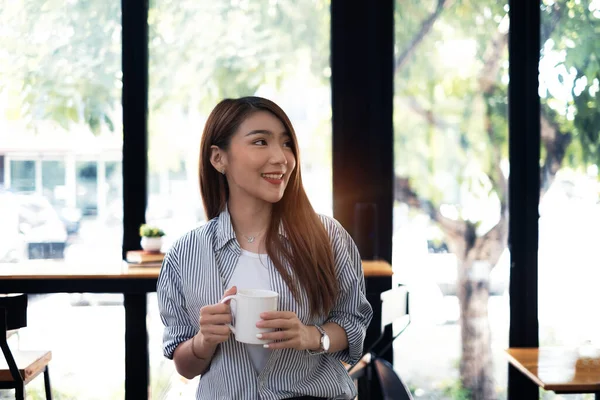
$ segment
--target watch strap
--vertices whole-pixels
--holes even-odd
[[[312,355],[318,355],[323,354],[327,351],[323,348],[323,337],[327,335],[327,334],[324,329],[320,326],[316,324],[312,326],[314,326],[320,333],[321,337],[319,341],[319,350],[314,351],[307,348],[307,352]]]

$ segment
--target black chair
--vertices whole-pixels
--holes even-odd
[[[25,400],[25,386],[41,373],[43,372],[44,377],[46,400],[52,400],[49,376],[48,365],[52,357],[51,351],[23,351],[17,350],[11,351],[8,345],[7,339],[9,331],[19,329],[26,326],[27,307],[27,294],[18,294],[12,295],[0,295],[0,347],[4,356],[0,361],[0,389],[15,389],[15,400]]]
[[[395,372],[392,365],[388,361],[381,358],[376,358],[371,362],[373,364],[383,400],[412,400],[413,398],[410,393],[410,391]]]
[[[409,302],[409,294],[404,285],[400,285],[396,288],[381,293],[382,309],[382,324],[380,337],[368,348],[360,361],[349,370],[350,376],[356,381],[359,388],[359,400],[413,400],[410,391],[402,381],[388,361],[378,356],[381,354],[385,354],[392,345],[394,340],[410,325]],[[388,343],[383,342],[385,327],[401,319],[405,319],[406,323],[400,331]]]

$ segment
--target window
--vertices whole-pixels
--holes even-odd
[[[198,160],[200,140],[205,121],[213,107],[223,98],[256,95],[272,99],[287,112],[296,129],[301,149],[304,182],[311,201],[318,212],[332,215],[331,150],[331,122],[329,50],[329,2],[322,0],[305,0],[294,2],[235,1],[228,5],[215,6],[214,2],[187,1],[175,3],[164,1],[153,1],[149,14],[150,34],[149,140],[149,192],[147,220],[161,225],[172,240],[205,220],[198,185]]]
[[[61,160],[42,160],[41,165],[43,173],[42,176],[42,193],[54,206],[63,207],[66,205],[66,196],[63,189],[63,194],[59,188],[64,188],[66,183],[66,175],[65,162]]]
[[[6,262],[20,262],[49,255],[67,262],[89,259],[89,252],[94,251],[104,259],[120,260],[121,222],[109,224],[109,201],[106,175],[105,163],[120,163],[122,149],[120,42],[120,3],[111,2],[90,6],[80,2],[65,4],[42,0],[3,3],[1,14],[0,60],[0,152],[3,174],[1,196],[22,219],[13,229],[16,240],[12,248],[4,249],[0,259]],[[118,241],[106,242],[97,230],[109,230]],[[120,183],[112,180],[112,196],[120,196]],[[34,248],[56,247],[57,251],[35,253]],[[31,225],[32,214],[43,213],[36,221],[36,226]],[[95,23],[89,24],[92,15]]]
[[[506,243],[508,213],[507,204],[508,128],[507,111],[508,57],[508,7],[502,3],[489,2],[397,1],[395,15],[395,81],[394,85],[395,191],[393,254],[394,280],[408,284],[411,291],[411,315],[414,322],[396,341],[395,368],[417,396],[425,398],[495,398],[506,389],[506,362],[503,352],[508,344],[508,300],[509,258]]]
[[[302,160],[303,182],[316,212],[332,215],[330,70],[329,66],[330,28],[329,0],[276,1],[248,0],[225,2],[186,0],[177,2],[154,0],[150,4],[149,21],[150,36],[149,95],[149,194],[146,218],[148,222],[159,226],[167,233],[167,244],[206,220],[198,186],[198,161],[200,141],[205,121],[213,107],[222,99],[254,95],[268,98],[279,104],[289,116],[297,132]]]
[[[578,347],[589,341],[596,347],[600,346],[600,326],[596,318],[584,317],[573,311],[600,302],[600,297],[594,285],[599,277],[596,249],[600,223],[600,186],[599,182],[600,150],[598,135],[600,131],[600,106],[597,98],[600,87],[600,66],[597,61],[600,48],[596,34],[600,26],[600,6],[599,2],[557,1],[543,1],[541,14],[540,93],[541,101],[541,179],[539,251],[539,307],[540,345],[558,345]]]
[[[122,208],[112,205],[121,199],[122,183],[120,172],[122,143],[121,90],[121,13],[119,1],[86,2],[82,1],[21,0],[17,1],[0,1],[0,173],[0,263],[42,264],[49,269],[58,264],[68,263],[81,268],[89,268],[91,263],[121,263]],[[22,349],[46,347],[53,351],[51,374],[54,396],[60,398],[102,399],[123,397],[123,373],[116,361],[120,355],[106,349],[123,348],[123,328],[115,325],[115,321],[124,321],[123,310],[117,307],[76,307],[99,299],[64,294],[29,296],[29,326],[10,340]],[[93,365],[87,364],[85,373],[81,373],[80,344],[72,345],[77,337],[82,338],[89,359],[94,359]],[[37,378],[27,387],[28,397],[43,398],[43,380]],[[103,385],[97,385],[97,376],[103,376]]]
[[[10,179],[11,187],[14,187],[18,191],[26,192],[35,190],[36,178],[35,162],[30,160],[12,160],[10,163]]]

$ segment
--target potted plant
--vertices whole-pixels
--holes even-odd
[[[151,252],[160,252],[162,245],[162,238],[165,234],[163,230],[159,228],[146,224],[140,225],[139,233],[141,237],[141,246],[143,250]]]

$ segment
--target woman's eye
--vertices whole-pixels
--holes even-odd
[[[257,140],[253,143],[256,145],[258,145],[262,146],[266,145],[266,140],[262,139],[261,140]]]
[[[289,141],[284,143],[284,147],[288,147],[290,148],[292,147],[292,143],[293,142]]]

